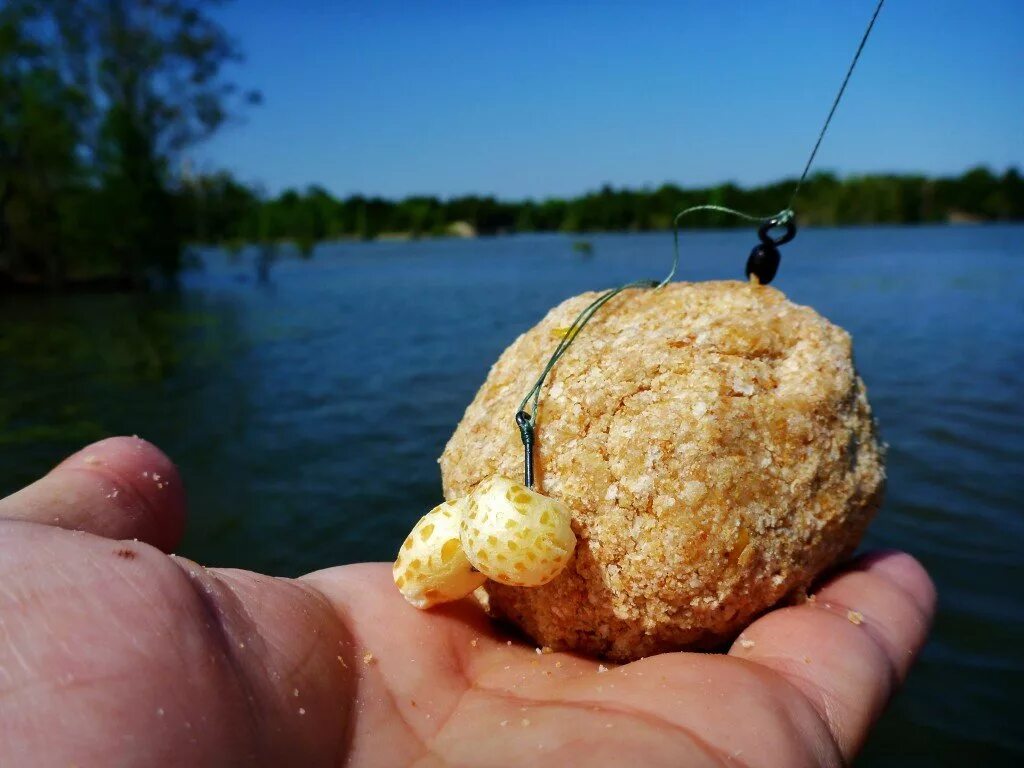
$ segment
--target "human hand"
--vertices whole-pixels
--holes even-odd
[[[344,565],[291,581],[238,570],[208,569],[164,553],[175,547],[184,526],[184,495],[174,466],[156,448],[136,438],[113,438],[84,449],[33,485],[0,501],[0,765],[66,766],[151,765],[467,765],[707,765],[787,766],[844,764],[852,759],[925,640],[935,603],[935,590],[921,566],[908,555],[890,553],[861,558],[818,590],[812,603],[772,611],[749,626],[727,654],[672,653],[616,667],[564,653],[542,653],[495,626],[470,600],[422,613],[404,603],[385,564]]]

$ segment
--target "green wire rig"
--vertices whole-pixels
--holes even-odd
[[[670,271],[662,280],[638,280],[603,292],[578,314],[556,347],[536,381],[520,403],[515,419],[524,448],[524,478],[526,486],[532,488],[534,484],[534,452],[539,398],[546,378],[596,312],[621,293],[634,288],[659,290],[672,281],[677,271],[680,259],[679,233],[681,220],[688,215],[702,211],[725,213],[761,225],[759,235],[763,243],[774,248],[773,241],[766,239],[769,231],[777,227],[787,227],[788,233],[774,245],[789,241],[795,232],[795,215],[793,205],[808,175],[825,136],[880,12],[885,0],[878,0],[846,73],[786,207],[774,215],[766,217],[756,216],[724,206],[712,204],[697,205],[681,211],[673,218],[673,258]],[[777,251],[771,276],[778,263]]]
[[[533,449],[535,442],[535,432],[540,394],[547,376],[587,324],[602,307],[622,292],[635,288],[659,290],[672,281],[677,271],[680,260],[679,229],[680,222],[685,216],[701,211],[712,211],[730,214],[747,221],[756,222],[773,221],[775,226],[781,226],[791,221],[794,215],[792,210],[788,208],[771,217],[758,217],[724,206],[708,204],[690,207],[676,215],[673,222],[673,258],[670,270],[662,280],[642,280],[631,282],[603,292],[580,312],[566,331],[534,384],[521,401],[515,418],[525,450],[524,461],[525,469],[524,474],[525,486],[532,488],[534,483]]]

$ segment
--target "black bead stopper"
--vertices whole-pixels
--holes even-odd
[[[781,259],[780,251],[771,243],[760,243],[753,248],[747,261],[745,271],[748,278],[755,276],[760,284],[767,285],[773,280],[777,273]]]

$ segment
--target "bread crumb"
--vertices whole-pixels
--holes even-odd
[[[336,657],[339,662],[343,668],[348,669],[348,667],[342,656],[339,655]]]
[[[849,610],[847,613],[847,618],[851,623],[855,625],[859,625],[863,623],[863,615],[859,611]]]
[[[808,594],[806,597],[806,602],[810,603],[814,603],[818,600],[817,599],[816,595],[812,594]]]
[[[530,719],[524,718],[521,720],[521,724],[524,728],[525,727],[529,726],[531,723]]]
[[[598,674],[599,673],[604,673],[608,671],[608,668],[603,665],[599,665],[597,669]]]
[[[549,654],[553,653],[553,649],[551,647],[547,646],[543,646],[539,651],[543,654]]]
[[[745,649],[749,649],[755,647],[755,641],[745,638],[741,638],[739,642],[740,646]]]
[[[299,690],[296,688],[294,688],[293,691],[293,695],[294,697],[298,697],[299,695]]]
[[[478,645],[478,638],[474,637],[470,642],[471,647],[477,647]]]
[[[371,665],[375,660],[373,653],[368,650],[363,656],[363,662],[367,665]]]
[[[560,661],[556,661],[555,663],[555,667],[557,668],[561,668],[563,665],[564,664]]]
[[[509,721],[508,720],[504,720],[500,722],[500,726],[503,727],[505,727],[509,725]]]
[[[90,454],[83,458],[83,463],[90,465],[97,465],[101,463],[99,458],[94,455]]]
[[[301,717],[301,715],[305,715],[306,711],[305,709],[300,707],[298,710],[298,713]]]

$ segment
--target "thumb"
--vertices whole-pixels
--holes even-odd
[[[20,491],[0,500],[0,519],[20,520],[84,531],[112,539],[139,539],[166,551],[173,549],[181,538],[185,521],[185,494],[178,472],[169,458],[153,445],[137,437],[113,437],[90,445],[65,460],[44,477]]]

